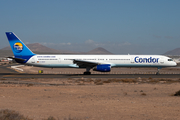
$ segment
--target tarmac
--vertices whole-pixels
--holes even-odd
[[[12,69],[10,69],[10,65],[1,65],[0,68],[0,78],[45,78],[43,79],[48,78],[139,78],[137,77],[146,78],[180,78],[180,74],[161,74],[157,75],[153,74],[93,74],[89,75],[77,74],[32,74],[24,73],[20,73]]]

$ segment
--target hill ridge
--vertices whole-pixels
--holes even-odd
[[[59,50],[47,47],[39,43],[33,43],[31,44],[26,44],[29,49],[33,52],[37,54],[112,54],[112,53],[101,47],[96,48],[88,52],[75,52],[64,50]],[[5,47],[1,49],[0,50],[3,51],[9,51],[10,54],[12,54],[12,52],[10,46],[6,46],[8,47]]]
[[[163,54],[166,55],[180,55],[180,48],[175,48],[175,49],[168,51],[165,53]]]

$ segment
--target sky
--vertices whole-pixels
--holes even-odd
[[[9,45],[4,32],[14,32],[25,44],[32,43],[40,43],[48,47],[60,50],[65,50],[79,52],[87,52],[98,47],[102,47],[115,54],[162,54],[170,50],[180,47],[180,0],[28,0],[1,0],[0,3],[0,49]]]

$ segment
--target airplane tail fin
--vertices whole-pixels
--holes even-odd
[[[21,40],[12,32],[6,32],[6,35],[9,41],[9,43],[13,52],[14,56],[15,56],[15,60],[19,58],[19,59],[23,59],[24,61],[23,63],[27,61],[28,59],[29,61],[29,58],[35,55]]]

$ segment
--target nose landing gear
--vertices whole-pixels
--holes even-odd
[[[158,72],[157,70],[156,75],[159,75],[160,73],[160,69],[162,68],[159,67],[157,68]]]

